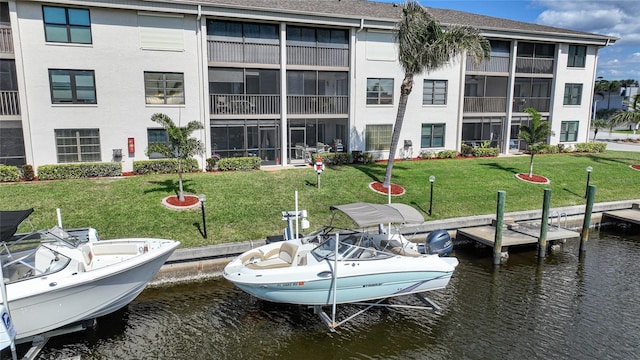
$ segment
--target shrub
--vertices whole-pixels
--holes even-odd
[[[26,164],[22,166],[22,178],[26,181],[33,181],[35,178],[35,173],[32,165]]]
[[[178,159],[158,159],[156,160],[146,160],[134,161],[133,166],[133,173],[141,175],[146,174],[155,174],[178,173]],[[196,172],[200,170],[196,159],[192,158],[182,161],[183,172]]]
[[[434,157],[434,153],[432,151],[426,150],[424,150],[420,152],[419,157],[423,159],[431,159]]]
[[[603,152],[606,150],[606,146],[607,144],[603,142],[588,142],[586,143],[579,143],[575,144],[575,150],[576,152],[597,153]]]
[[[498,148],[486,147],[482,147],[478,148],[473,148],[472,151],[472,155],[476,157],[497,157],[499,154],[499,150]]]
[[[475,156],[473,153],[473,149],[475,149],[470,145],[464,143],[462,144],[461,145],[461,155],[464,156],[470,156],[474,155]]]
[[[325,164],[336,165],[343,165],[352,163],[352,158],[351,154],[340,152],[336,152],[338,153],[323,153],[321,156],[322,160]]]
[[[108,163],[82,163],[66,164],[44,165],[38,167],[38,177],[42,180],[67,179],[73,179],[95,177],[100,177],[121,176],[122,172],[122,167],[121,163],[110,162]]]
[[[457,151],[453,150],[445,150],[438,152],[437,157],[441,159],[451,158],[455,158],[457,155],[458,154]]]
[[[0,165],[0,182],[15,182],[19,181],[20,177],[19,175],[18,168],[15,166]]]
[[[218,163],[218,169],[222,171],[238,171],[255,170],[260,169],[261,159],[258,157],[252,156],[254,157],[244,157],[222,158]]]
[[[206,159],[207,167],[206,166],[207,171],[215,170],[218,168],[218,164],[221,159],[221,157],[219,154],[215,154],[210,158],[208,158]]]
[[[562,146],[562,147],[554,145],[544,144],[545,145],[541,145],[538,153],[543,154],[553,154],[558,153],[566,147]]]

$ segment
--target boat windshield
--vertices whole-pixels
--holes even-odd
[[[2,254],[0,258],[2,263],[2,270],[5,283],[13,282],[56,272],[66,267],[69,263],[71,259],[43,245],[33,248],[25,248],[20,250]]]
[[[367,237],[365,233],[354,233],[348,234],[340,235],[339,240],[337,254],[338,252],[338,260],[368,260],[386,258],[393,256],[393,254],[381,251],[372,240]],[[336,251],[335,246],[336,236],[328,236],[328,237],[315,248],[311,252],[318,261],[323,260],[334,260]]]

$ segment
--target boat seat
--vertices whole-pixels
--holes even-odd
[[[260,249],[253,251],[249,252],[242,256],[241,260],[242,264],[252,263],[258,261],[263,261],[274,257],[279,255],[280,250],[279,246],[270,250],[265,253]]]
[[[270,259],[266,259],[262,261],[247,264],[246,267],[252,269],[266,269],[288,267],[294,264],[298,265],[294,261],[296,258],[296,254],[299,246],[290,242],[283,242],[279,249],[279,253],[277,258]]]
[[[125,244],[118,244],[96,245],[93,248],[93,255],[139,255],[139,248],[138,244],[132,243],[127,243]]]
[[[359,258],[362,259],[374,258],[376,255],[377,250],[375,248],[371,247],[370,247],[366,249],[360,254]]]
[[[415,257],[419,257],[423,255],[414,250],[407,247],[403,247],[401,242],[397,240],[391,240],[382,240],[381,245],[383,249],[395,254],[404,256]]]

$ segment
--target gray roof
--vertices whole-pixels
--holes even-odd
[[[201,0],[196,2],[206,5],[222,5],[226,8],[279,11],[312,15],[326,15],[339,18],[357,18],[395,22],[401,17],[402,4],[386,3],[364,0]],[[427,7],[428,11],[443,25],[467,25],[486,31],[501,31],[523,33],[533,33],[543,35],[581,37],[614,42],[617,38],[613,37],[529,23],[475,14],[454,10]]]
[[[415,209],[408,205],[397,203],[388,204],[354,203],[342,205],[331,206],[332,210],[339,210],[354,221],[359,228],[364,228],[380,224],[397,223],[416,223],[420,224],[424,222],[424,217]]]

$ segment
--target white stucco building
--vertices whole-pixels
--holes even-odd
[[[393,30],[402,8],[393,4],[356,0],[210,0],[190,1],[136,0],[38,1],[12,0],[0,4],[0,164],[35,166],[72,162],[122,162],[124,171],[131,171],[134,160],[149,159],[145,152],[149,142],[166,141],[166,133],[150,120],[153,113],[165,113],[178,124],[198,119],[205,129],[195,134],[206,145],[206,153],[198,159],[202,167],[209,156],[259,156],[263,164],[282,165],[303,161],[307,151],[367,151],[386,159],[404,74],[398,64]],[[477,145],[488,140],[504,153],[524,146],[517,141],[517,129],[530,118],[522,110],[534,106],[552,126],[551,144],[585,142],[588,136],[598,49],[615,43],[616,38],[442,9],[428,9],[444,26],[469,25],[479,28],[492,44],[492,59],[475,67],[462,56],[437,71],[417,75],[407,107],[397,158],[418,156],[421,151],[459,150],[462,143]]]

